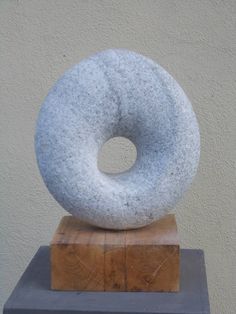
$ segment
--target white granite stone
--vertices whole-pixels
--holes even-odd
[[[90,223],[104,228],[119,229],[137,228],[149,224],[170,211],[189,186],[197,170],[200,151],[200,139],[197,121],[191,105],[184,92],[173,78],[160,66],[144,56],[127,50],[115,49],[98,53],[84,60],[65,73],[56,83],[50,91],[41,108],[38,119],[35,140],[36,155],[40,171],[46,185],[53,196],[69,213]],[[97,169],[97,157],[99,149],[109,139],[116,136],[128,137],[137,147],[137,160],[133,167],[124,173],[113,175],[103,173]]]

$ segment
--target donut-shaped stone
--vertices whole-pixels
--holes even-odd
[[[98,53],[84,60],[69,70],[61,77],[50,91],[41,108],[38,119],[35,140],[36,154],[40,171],[46,185],[53,196],[69,213],[91,224],[105,228],[118,229],[137,228],[151,223],[168,212],[176,203],[190,184],[196,172],[200,153],[200,142],[198,124],[190,102],[179,85],[163,68],[146,57],[130,51],[115,49]],[[122,174],[110,175],[99,171],[97,164],[98,151],[107,140],[117,136],[126,137],[135,144],[137,151],[137,159],[132,168]]]

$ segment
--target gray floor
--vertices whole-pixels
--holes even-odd
[[[101,314],[106,313],[140,313],[177,314],[210,314],[203,250],[181,250],[181,284],[180,292],[176,293],[159,293],[127,292],[70,292],[54,291],[50,290],[50,276],[49,247],[44,246],[40,248],[29,265],[4,307],[4,314],[42,314],[40,313],[55,314],[97,313]]]

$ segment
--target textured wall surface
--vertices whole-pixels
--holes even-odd
[[[65,70],[85,57],[99,50],[121,47],[136,51],[153,59],[169,71],[181,85],[191,100],[199,121],[201,133],[201,159],[198,174],[191,188],[176,209],[178,224],[183,247],[205,249],[211,308],[213,314],[234,314],[236,307],[236,239],[235,198],[236,150],[235,139],[236,129],[235,92],[236,74],[236,1],[71,1],[0,1],[0,103],[1,173],[0,189],[1,195],[0,226],[0,290],[1,304],[5,301],[30,259],[41,244],[48,244],[61,216],[66,213],[49,194],[40,177],[35,160],[33,138],[36,118],[41,104],[50,87]],[[101,165],[108,164],[110,169],[122,168],[133,156],[133,151],[129,156],[129,146],[119,141],[112,148],[113,153],[123,147],[126,155],[123,159],[115,158],[108,160],[109,147],[102,156]]]

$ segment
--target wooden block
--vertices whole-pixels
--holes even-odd
[[[106,230],[90,226],[71,216],[67,216],[63,217],[58,227],[51,243],[51,288],[57,290],[103,291],[163,291],[167,292],[179,290],[179,266],[180,262],[179,245],[175,216],[171,214],[166,216],[149,226],[139,229],[124,231],[118,231]]]
[[[58,290],[79,290],[104,291],[104,248],[105,234],[102,229],[94,229],[93,227],[83,223],[71,216],[65,216],[62,219],[51,243],[51,288]]]

